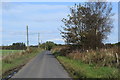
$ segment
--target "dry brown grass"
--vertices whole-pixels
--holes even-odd
[[[12,60],[19,57],[24,56],[27,54],[31,53],[32,51],[32,49],[28,50],[23,50],[23,51],[12,54],[10,54],[6,56],[2,57],[2,61],[6,63],[12,63]]]
[[[67,55],[69,57],[74,59],[81,60],[86,63],[90,64],[93,63],[91,64],[96,64],[100,66],[107,66],[114,67],[112,66],[117,67],[120,65],[119,63],[120,59],[120,57],[117,55],[119,55],[118,50],[118,48],[116,47],[108,49],[102,49],[94,51],[96,50],[88,50],[84,52],[74,51]]]
[[[80,60],[88,64],[96,64],[96,66],[103,66],[116,67],[120,67],[120,56],[119,49],[120,48],[116,47],[105,49],[91,50],[87,50],[83,52],[80,52],[80,50],[73,50],[73,52],[70,48],[66,47],[61,48],[63,47],[59,47],[52,50],[55,52],[55,51],[59,51],[61,55],[62,54],[66,54],[62,56],[66,56],[73,59]]]

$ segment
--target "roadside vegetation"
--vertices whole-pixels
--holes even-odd
[[[120,70],[120,53],[119,51],[120,43],[114,44],[106,44],[103,42],[107,39],[108,33],[109,35],[111,31],[114,26],[113,25],[112,15],[113,17],[114,13],[112,13],[112,7],[111,3],[103,2],[85,2],[87,3],[82,3],[76,4],[72,7],[70,9],[70,14],[66,17],[68,18],[63,18],[62,21],[64,24],[64,26],[62,26],[61,35],[65,41],[66,45],[58,46],[57,47],[52,49],[52,51],[53,53],[60,62],[71,75],[72,77],[81,78],[107,78],[116,79],[120,78],[119,72]]]
[[[53,51],[51,51],[56,57],[59,61],[65,68],[69,73],[70,73],[71,77],[76,78],[106,78],[104,79],[108,78],[112,78],[112,79],[114,78],[115,80],[120,77],[119,72],[119,65],[120,64],[116,63],[117,58],[115,56],[114,52],[115,48],[107,49],[101,49],[100,51],[90,50],[92,51],[81,52],[81,53],[77,51],[77,52],[69,50],[69,49],[64,46],[64,49],[63,46],[58,46],[55,48],[51,50]]]
[[[79,61],[81,60],[76,60],[69,58],[61,56],[56,57],[58,58],[58,59],[68,71],[74,78],[118,78],[118,69],[114,68],[106,67],[98,67],[94,64],[84,64],[86,63]]]
[[[2,63],[2,70],[0,70],[1,73],[2,71],[2,76],[1,74],[2,78],[3,78],[7,76],[11,73],[15,71],[16,70],[18,70],[30,60],[34,57],[39,53],[42,51],[43,51],[43,49],[30,47],[30,49],[28,50],[14,50],[16,51],[12,50],[3,50],[3,53],[1,54],[7,54],[4,58],[3,56],[1,61]],[[6,52],[8,53],[5,53]]]

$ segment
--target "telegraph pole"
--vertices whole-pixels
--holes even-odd
[[[38,49],[39,47],[39,41],[40,33],[38,33]]]
[[[42,45],[42,41],[41,39],[41,43]]]
[[[27,34],[27,48],[29,51],[29,43],[28,32],[28,25],[26,26]]]

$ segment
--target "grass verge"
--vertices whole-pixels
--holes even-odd
[[[114,78],[116,80],[118,77],[118,73],[119,75],[118,69],[114,68],[106,67],[96,67],[95,65],[91,65],[87,64],[84,63],[79,60],[76,60],[72,59],[62,56],[57,56],[57,58],[59,61],[65,68],[72,77],[73,78],[112,78],[113,79]]]
[[[11,73],[14,69],[17,69],[21,67],[27,63],[27,62],[33,58],[39,53],[43,51],[44,50],[40,49],[35,48],[33,49],[32,50],[30,53],[25,53],[19,56],[20,55],[16,56],[18,55],[14,55],[17,57],[11,58],[10,56],[10,60],[6,60],[8,61],[4,60],[2,62],[2,78],[6,77],[7,75]]]

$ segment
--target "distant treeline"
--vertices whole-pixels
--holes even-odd
[[[11,45],[7,46],[3,46],[0,48],[7,50],[22,50],[26,49],[26,47],[25,43],[14,43]]]
[[[39,47],[47,50],[51,50],[53,47],[57,46],[57,44],[51,41],[48,41],[44,43],[39,45]]]
[[[11,50],[25,50],[27,48],[25,44],[26,43],[13,43],[12,45],[6,46],[0,46],[0,49]],[[47,42],[40,45],[41,48],[46,48],[44,47],[48,48],[49,51],[53,46],[57,45],[55,46],[65,46],[67,45],[60,44],[56,44],[52,42]],[[111,48],[115,46],[120,46],[120,42],[114,44],[108,43],[104,45],[103,43],[103,47],[106,48]],[[73,48],[81,47],[83,46],[77,45],[73,45],[72,44]],[[36,47],[37,49],[38,45],[33,46],[32,44],[30,47]]]
[[[116,46],[120,46],[120,42],[113,44],[110,43],[106,44],[105,45],[106,48],[110,48]]]

